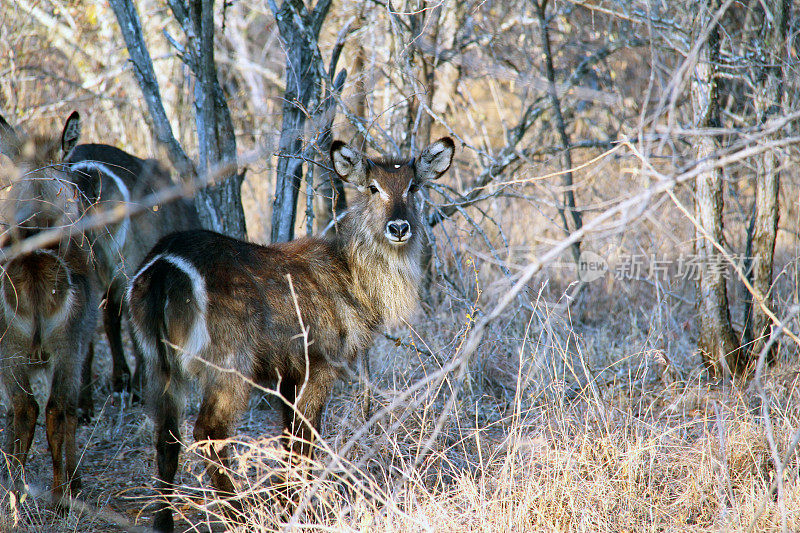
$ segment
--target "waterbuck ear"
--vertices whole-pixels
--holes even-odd
[[[21,141],[15,129],[0,115],[0,154],[3,154],[16,161],[19,156],[21,145]]]
[[[79,113],[77,111],[73,111],[66,120],[63,130],[61,140],[62,158],[66,159],[68,155],[77,144],[79,139],[81,130],[80,117]]]
[[[450,137],[444,137],[427,146],[418,157],[416,163],[416,170],[417,180],[423,184],[425,181],[438,179],[442,174],[448,170],[452,162],[455,147],[454,142]]]
[[[363,156],[358,152],[342,141],[336,140],[331,144],[330,153],[331,160],[335,171],[342,179],[356,185],[361,185],[365,178],[365,165]]]

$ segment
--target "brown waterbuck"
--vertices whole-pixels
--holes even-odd
[[[105,294],[103,313],[104,325],[113,361],[112,384],[115,391],[129,389],[131,376],[124,354],[121,331],[125,291],[128,281],[146,254],[162,236],[177,231],[200,228],[199,216],[191,200],[181,199],[132,216],[126,216],[117,223],[99,228],[88,234],[98,279]],[[169,172],[153,159],[141,159],[115,147],[104,144],[79,144],[70,152],[67,162],[71,178],[81,192],[82,210],[88,215],[126,207],[173,184]],[[66,123],[78,134],[80,130],[80,115],[73,111]],[[133,381],[138,389],[140,385],[140,364],[137,365]]]
[[[8,186],[2,211],[3,232],[0,241],[4,249],[44,230],[65,228],[64,236],[55,244],[0,261],[0,376],[4,401],[9,410],[5,434],[5,460],[12,483],[21,486],[22,473],[34,434],[39,408],[31,387],[32,374],[46,372],[51,388],[45,411],[46,434],[53,465],[53,498],[58,504],[66,488],[77,489],[80,483],[77,471],[75,436],[81,371],[97,321],[97,299],[94,291],[88,245],[81,235],[71,235],[68,228],[78,217],[77,193],[63,169],[63,157],[73,146],[77,136],[68,123],[60,140],[36,136],[22,139],[0,116],[0,151],[11,159],[1,167],[3,184]]]
[[[155,423],[158,477],[162,501],[155,517],[154,528],[168,532],[174,528],[169,502],[180,450],[180,426],[186,381],[193,377],[201,384],[202,402],[194,430],[194,440],[223,440],[230,436],[239,415],[246,407],[252,382],[275,383],[287,403],[283,408],[287,450],[310,457],[314,432],[319,423],[322,407],[337,376],[371,341],[378,327],[403,320],[415,309],[421,276],[420,259],[424,237],[415,192],[429,180],[438,179],[450,166],[454,151],[454,141],[446,136],[430,145],[414,160],[369,159],[339,140],[332,144],[330,156],[336,173],[359,190],[336,235],[329,238],[304,238],[263,247],[207,231],[189,231],[166,236],[154,247],[129,285],[128,299],[134,335],[144,355],[149,383],[148,401]],[[222,443],[208,447],[209,475],[219,494],[230,496],[235,492],[234,483],[225,470],[229,453]],[[308,332],[308,343],[302,338],[298,311]]]

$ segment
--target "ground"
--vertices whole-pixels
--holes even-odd
[[[800,365],[785,357],[765,375],[763,397],[768,400],[769,427],[754,378],[724,382],[707,375],[692,355],[680,361],[674,355],[691,344],[678,338],[667,352],[653,348],[646,330],[631,329],[623,339],[619,331],[583,325],[551,332],[549,339],[503,320],[494,326],[463,380],[448,365],[472,323],[467,320],[454,338],[441,333],[453,319],[429,320],[421,313],[414,328],[419,338],[403,327],[379,338],[370,352],[371,395],[366,396],[358,368],[335,387],[323,419],[324,446],[311,479],[300,478],[311,503],[288,528],[351,531],[694,531],[751,530],[796,529],[800,521],[800,490],[794,482],[799,461],[790,453],[800,413]],[[46,501],[52,470],[41,422],[26,469],[30,493],[20,506],[7,491],[0,502],[9,512],[0,516],[0,531],[81,533],[132,530],[150,524],[155,451],[152,442],[152,423],[129,397],[108,393],[108,361],[106,344],[100,339],[96,369],[95,417],[78,434],[84,488],[68,517],[56,515]],[[275,404],[255,393],[236,434],[236,470],[244,493],[251,497],[246,531],[284,530],[278,505],[262,499],[275,471],[279,417]],[[195,448],[182,452],[178,487],[186,495],[177,503],[178,531],[224,531],[226,526],[213,520],[218,510]],[[197,398],[192,396],[182,433],[189,436],[197,409]],[[775,484],[779,467],[785,484]],[[511,345],[527,347],[515,353]]]

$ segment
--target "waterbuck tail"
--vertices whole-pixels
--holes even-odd
[[[129,292],[129,302],[136,333],[146,358],[155,360],[149,362],[150,367],[159,371],[167,384],[175,371],[182,371],[186,363],[201,352],[209,341],[205,318],[206,306],[205,284],[197,269],[182,257],[164,254],[157,256],[148,262],[133,279]]]
[[[43,322],[40,312],[36,311],[33,315],[32,320],[32,328],[31,351],[37,359],[41,356],[43,340],[43,334],[42,330]]]

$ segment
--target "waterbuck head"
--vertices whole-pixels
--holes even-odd
[[[449,137],[443,137],[425,148],[416,159],[371,159],[341,141],[334,141],[331,146],[331,159],[335,172],[343,179],[356,187],[359,193],[350,210],[359,214],[354,222],[358,225],[357,233],[370,239],[376,246],[383,243],[393,249],[403,249],[410,243],[417,241],[421,232],[419,208],[413,194],[430,180],[438,179],[450,167],[454,152],[454,141]]]
[[[10,241],[22,239],[45,229],[73,223],[78,218],[78,207],[75,196],[75,189],[64,171],[62,163],[77,142],[80,134],[80,116],[74,111],[67,120],[60,139],[51,136],[37,135],[28,136],[19,134],[0,116],[0,153],[8,157],[8,161],[0,161],[0,185],[5,191],[1,215],[3,224],[0,244],[5,245]]]

